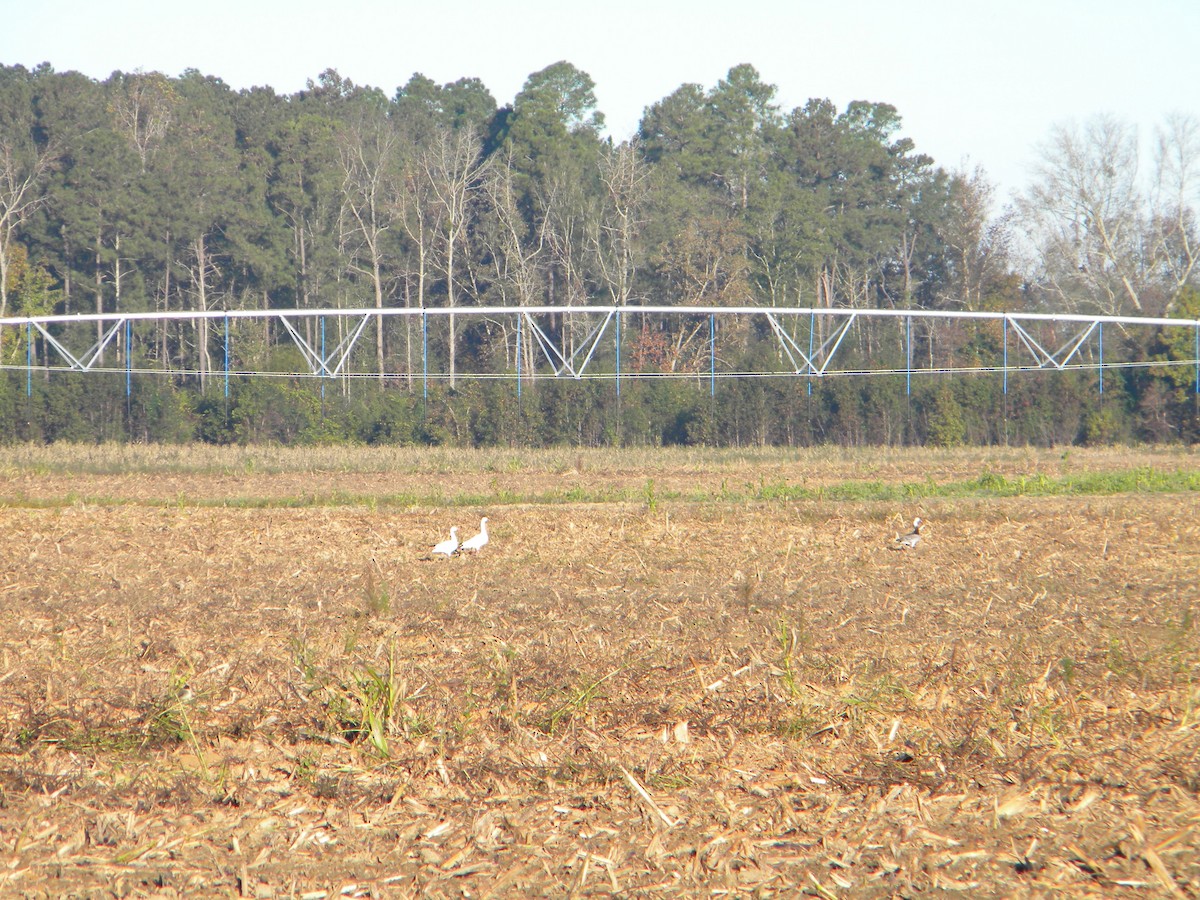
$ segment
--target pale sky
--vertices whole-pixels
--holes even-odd
[[[114,71],[158,71],[173,77],[192,67],[237,89],[266,84],[283,94],[296,92],[327,68],[391,95],[417,71],[442,84],[468,76],[481,79],[501,106],[511,101],[531,73],[564,59],[593,77],[598,107],[615,139],[633,134],[645,108],[690,81],[710,90],[735,64],[750,63],[778,90],[776,100],[785,112],[814,97],[829,98],[842,110],[853,99],[891,103],[903,117],[903,132],[945,169],[984,169],[1002,199],[1029,183],[1031,160],[1054,126],[1106,112],[1137,126],[1145,144],[1171,112],[1200,116],[1200,3],[1190,0],[1013,0],[987,3],[969,0],[789,0],[642,0],[487,2],[476,0],[207,0],[197,3],[143,0],[0,0],[0,64],[32,66],[48,61],[56,72],[75,70],[100,80]]]

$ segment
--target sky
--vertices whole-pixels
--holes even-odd
[[[357,84],[381,88],[389,97],[417,71],[442,84],[466,77],[480,78],[501,106],[512,101],[530,74],[562,59],[591,76],[608,131],[618,142],[633,135],[645,109],[689,81],[711,90],[734,66],[749,62],[777,90],[776,101],[785,113],[813,98],[829,98],[840,110],[853,100],[890,103],[902,117],[902,133],[946,170],[984,171],[1001,203],[1030,184],[1039,149],[1056,125],[1082,124],[1095,115],[1112,115],[1139,128],[1147,168],[1152,134],[1172,113],[1200,116],[1200,4],[1192,0],[912,0],[906,4],[890,0],[645,0],[486,2],[475,0],[205,0],[196,4],[160,0],[0,0],[0,64],[32,67],[46,61],[59,73],[74,70],[100,80],[117,70],[179,74],[192,67],[237,89],[266,85],[290,95],[330,67]]]

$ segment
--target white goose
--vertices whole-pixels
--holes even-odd
[[[479,533],[463,542],[460,549],[464,551],[478,552],[488,543],[489,537],[487,529],[488,517],[484,516],[480,522],[480,529]]]
[[[450,529],[450,537],[434,546],[431,552],[435,555],[442,554],[448,557],[453,556],[455,552],[459,549],[458,532],[457,525]]]
[[[893,549],[903,550],[915,548],[921,539],[921,529],[924,523],[920,517],[916,517],[913,521],[913,530],[905,535],[901,536],[897,533]]]

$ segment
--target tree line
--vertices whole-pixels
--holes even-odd
[[[441,85],[417,73],[391,95],[328,70],[291,96],[263,87],[236,91],[209,74],[114,73],[103,81],[49,67],[0,66],[0,316],[195,310],[575,305],[691,305],[1040,311],[1198,317],[1196,210],[1200,196],[1200,125],[1187,116],[1173,116],[1156,133],[1150,167],[1140,163],[1137,132],[1109,116],[1057,127],[1039,148],[1040,164],[1025,194],[1000,208],[984,171],[947,171],[903,136],[899,110],[887,103],[856,101],[841,109],[821,98],[786,111],[752,65],[738,65],[713,87],[687,83],[646,109],[636,136],[619,143],[606,136],[591,77],[566,61],[531,74],[511,104],[501,106],[475,77]],[[206,324],[161,322],[126,348],[120,335],[109,350],[178,373],[170,378],[4,374],[0,421],[11,438],[513,443],[953,443],[1196,440],[1196,384],[1185,366],[1115,372],[1102,396],[1084,375],[1031,376],[1012,386],[984,377],[926,379],[914,388],[893,378],[808,381],[783,377],[727,382],[713,392],[698,380],[637,381],[618,393],[609,383],[535,383],[518,396],[510,383],[461,376],[536,365],[535,337],[500,323],[460,324],[453,315],[433,352],[447,377],[430,391],[414,387],[422,349],[412,332],[373,327],[355,366],[378,376],[337,385],[238,378],[228,393],[213,384],[220,338]],[[629,340],[629,357],[645,374],[698,371],[705,339],[701,324],[681,318],[642,323]],[[267,328],[236,345],[235,369],[286,372],[295,350],[286,334]],[[755,370],[755,360],[779,350],[771,335],[747,328],[722,336],[722,353],[733,368]],[[2,363],[49,362],[53,351],[40,336],[2,329]],[[1176,335],[1128,333],[1142,359],[1194,360],[1194,348]],[[970,355],[984,336],[946,332],[919,336],[931,350]],[[864,328],[859,353],[898,360],[899,344]],[[553,338],[566,346],[576,338],[561,321]]]

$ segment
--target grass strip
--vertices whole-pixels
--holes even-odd
[[[190,497],[184,494],[168,498],[131,498],[108,495],[83,495],[72,492],[56,497],[34,497],[22,492],[0,498],[0,508],[53,509],[82,505],[104,507],[275,509],[337,507],[398,509],[420,507],[497,507],[520,505],[598,504],[636,502],[738,503],[757,502],[876,502],[999,497],[1100,496],[1135,494],[1186,493],[1200,491],[1200,472],[1141,467],[1122,471],[1078,474],[1056,477],[1040,474],[1010,477],[987,472],[973,479],[938,483],[932,480],[921,482],[852,481],[814,487],[782,480],[732,487],[725,483],[715,490],[676,491],[604,486],[593,489],[577,486],[563,490],[523,493],[509,490],[452,494],[437,490],[424,493],[364,494],[340,491],[318,492],[276,497]]]

